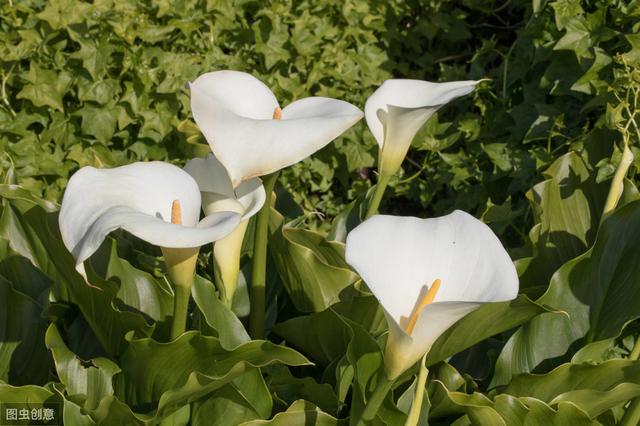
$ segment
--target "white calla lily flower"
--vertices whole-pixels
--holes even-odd
[[[77,270],[86,277],[82,263],[93,254],[111,231],[121,228],[146,241],[162,248],[166,257],[174,257],[173,262],[168,258],[168,263],[179,263],[197,252],[200,246],[221,239],[234,230],[240,221],[240,214],[232,211],[217,212],[207,216],[200,222],[201,196],[197,183],[188,173],[173,165],[161,162],[140,162],[110,169],[82,168],[71,177],[64,195],[59,216],[59,224],[63,242],[75,258]]]
[[[518,277],[513,263],[499,240],[488,226],[467,213],[456,211],[448,215],[430,219],[377,215],[365,221],[350,232],[346,242],[346,261],[356,270],[383,307],[389,327],[389,333],[385,356],[385,364],[388,377],[394,379],[425,355],[439,336],[460,319],[485,303],[512,300],[518,295]]]
[[[221,211],[234,211],[242,216],[240,223],[231,233],[214,244],[214,259],[225,288],[225,298],[229,304],[236,288],[239,274],[241,250],[249,219],[260,210],[266,200],[266,193],[260,178],[253,178],[243,182],[234,189],[227,171],[214,155],[210,154],[205,158],[196,158],[188,161],[184,168],[196,181],[200,189],[202,198],[202,207],[206,215],[214,214]]]
[[[234,188],[244,181],[272,173],[302,160],[326,145],[362,118],[363,113],[352,104],[331,98],[311,97],[296,101],[281,109],[275,96],[265,84],[249,74],[235,71],[218,71],[201,75],[190,85],[192,114],[196,123],[204,135],[216,157],[226,168]]]
[[[379,145],[380,150],[379,165],[379,173],[384,176],[392,176],[400,167],[415,135],[426,121],[441,107],[456,98],[471,93],[479,81],[460,81],[437,83],[426,81],[407,79],[392,79],[384,82],[368,99],[365,105],[365,118],[369,128]]]

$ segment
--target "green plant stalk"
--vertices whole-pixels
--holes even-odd
[[[175,295],[174,302],[173,321],[171,331],[171,339],[172,341],[176,339],[186,331],[186,321],[188,313],[188,307],[191,290],[191,286],[175,285],[174,290]]]
[[[636,398],[632,400],[625,412],[623,418],[621,419],[620,426],[635,426],[640,424],[640,397],[636,397]],[[640,358],[640,336],[638,336],[631,352],[628,359],[636,361]]]
[[[384,374],[380,374],[376,389],[368,400],[363,411],[353,424],[357,426],[366,426],[374,419],[381,405],[391,388],[393,381],[389,380]]]
[[[174,306],[172,323],[171,328],[171,340],[174,340],[185,332],[188,312],[189,300],[194,277],[199,248],[162,248],[168,274],[174,293]]]
[[[266,286],[266,272],[267,250],[269,218],[272,201],[272,194],[278,174],[277,172],[263,177],[263,183],[265,188],[266,196],[264,204],[257,216],[254,240],[254,247],[252,263],[252,272],[250,294],[250,316],[249,331],[252,339],[260,339],[264,338],[264,334]]]
[[[616,207],[622,194],[624,187],[624,179],[632,163],[634,158],[632,153],[625,140],[625,143],[621,160],[612,179],[611,184],[605,205],[603,210],[602,219],[603,221]]]
[[[384,193],[391,177],[391,175],[380,174],[374,192],[373,196],[369,203],[365,219],[369,218],[377,213]]]
[[[636,361],[640,358],[640,336],[638,336],[635,343],[633,348],[629,356],[629,359]]]
[[[408,417],[406,421],[405,426],[417,426],[419,421],[422,407],[422,405],[428,372],[428,370],[425,365],[426,354],[422,359],[418,376],[414,397],[410,411]]]

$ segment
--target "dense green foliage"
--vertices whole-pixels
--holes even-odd
[[[521,295],[514,301],[488,305],[466,317],[442,336],[427,358],[430,375],[423,411],[433,424],[616,424],[624,415],[625,403],[640,396],[638,321],[640,314],[640,200],[635,186],[640,165],[640,1],[524,0],[368,2],[360,0],[313,1],[119,0],[10,0],[0,4],[0,148],[2,211],[0,222],[0,402],[60,402],[67,424],[153,424],[168,418],[176,424],[302,424],[333,425],[361,412],[377,381],[386,327],[380,307],[344,262],[342,239],[359,218],[362,199],[376,181],[377,146],[364,121],[315,155],[283,171],[279,179],[278,199],[270,221],[267,318],[270,341],[250,341],[242,324],[249,311],[246,285],[237,292],[231,311],[217,300],[209,250],[203,250],[194,287],[189,332],[166,344],[173,294],[164,277],[159,251],[123,233],[114,234],[90,260],[90,281],[101,289],[86,286],[61,242],[54,216],[69,176],[82,166],[110,167],[135,161],[166,160],[179,164],[210,151],[191,122],[187,82],[205,72],[221,69],[245,70],[267,83],[283,105],[307,95],[341,98],[363,108],[367,98],[386,78],[397,77],[442,81],[487,78],[474,93],[443,108],[416,137],[400,174],[391,180],[381,211],[427,217],[462,209],[484,219],[501,238],[519,267]],[[415,370],[403,375],[379,412],[379,423],[403,424],[413,396]],[[618,208],[605,217],[601,214],[625,143],[635,155]],[[243,257],[243,278],[250,276],[251,226]]]
[[[444,109],[419,136],[400,177],[391,184],[395,191],[392,211],[439,213],[455,207],[482,214],[486,209],[500,232],[511,222],[519,228],[532,222],[523,196],[555,157],[581,144],[596,128],[602,145],[609,147],[618,137],[604,113],[617,107],[609,92],[619,79],[613,57],[626,51],[629,60],[636,60],[638,3],[601,1],[582,5],[580,1],[534,2],[364,2],[356,1],[275,3],[264,8],[262,2],[134,1],[96,1],[93,5],[66,0],[6,2],[2,7],[2,95],[0,143],[7,155],[2,159],[5,170],[13,160],[20,184],[50,200],[58,200],[69,173],[84,165],[111,166],[144,159],[169,159],[180,162],[198,153],[176,127],[191,114],[185,83],[206,71],[229,68],[250,72],[270,85],[283,104],[310,94],[336,97],[363,107],[365,99],[385,78],[400,77],[439,81],[490,78],[475,95]],[[329,220],[376,179],[372,172],[377,148],[363,121],[343,138],[285,173],[282,183],[298,200],[313,223]],[[611,161],[600,165],[600,181],[612,173]]]

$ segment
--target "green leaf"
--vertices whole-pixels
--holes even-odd
[[[369,203],[375,191],[375,185],[365,192],[361,194],[353,201],[343,208],[343,209],[336,217],[331,225],[331,229],[327,237],[327,240],[345,242],[349,232],[364,220]]]
[[[115,46],[109,43],[105,37],[97,42],[87,37],[87,35],[72,30],[68,30],[70,37],[80,45],[80,50],[72,54],[71,57],[81,59],[83,66],[91,75],[94,80],[98,80],[104,76],[107,72],[108,62]]]
[[[107,358],[96,358],[82,362],[73,352],[68,349],[55,325],[51,324],[47,331],[45,339],[47,347],[52,351],[57,373],[60,380],[65,386],[70,397],[78,396],[84,400],[83,408],[88,411],[95,409],[104,396],[113,395],[113,377],[120,372],[120,368]]]
[[[337,360],[344,355],[350,340],[351,333],[349,326],[345,323],[344,318],[356,321],[375,334],[379,334],[386,330],[386,323],[377,301],[373,296],[364,296],[341,302],[322,312],[290,319],[274,326],[273,332],[282,337],[291,345],[299,349],[310,357],[313,361],[323,365],[327,365]]]
[[[129,330],[135,330],[144,335],[150,334],[153,329],[141,314],[116,308],[114,302],[117,296],[118,287],[114,282],[106,281],[95,275],[89,264],[87,269],[91,282],[100,288],[90,287],[75,270],[75,262],[62,242],[57,225],[57,214],[46,212],[36,205],[24,213],[17,212],[8,202],[4,207],[0,219],[0,236],[10,242],[11,249],[26,258],[46,275],[55,283],[52,290],[57,299],[77,305],[105,350],[110,354],[118,354],[125,343],[124,336]]]
[[[119,92],[119,82],[113,79],[97,80],[93,81],[83,78],[78,81],[78,99],[84,101],[92,101],[102,105],[104,105],[112,101]],[[105,107],[104,110],[109,111],[109,107]],[[87,126],[83,126],[83,130],[87,129]],[[86,114],[83,114],[83,120],[84,118]],[[86,118],[89,119],[90,115]]]
[[[449,414],[459,413],[462,409],[466,414],[466,419],[460,420],[454,424],[485,425],[499,425],[503,426],[516,425],[537,425],[541,424],[557,426],[569,426],[600,425],[597,421],[592,421],[588,414],[572,403],[562,401],[551,406],[537,399],[526,397],[518,398],[505,394],[497,395],[493,401],[482,394],[477,392],[470,394],[448,390],[442,382],[436,381],[433,386],[445,397],[450,408]]]
[[[510,301],[485,304],[456,323],[437,339],[427,355],[426,365],[431,366],[485,339],[511,329],[529,321],[539,315],[545,313],[550,313],[549,309],[528,299],[524,294],[514,300]],[[552,313],[548,315],[558,315],[558,313]]]
[[[32,63],[26,78],[29,83],[18,93],[17,98],[30,100],[36,106],[48,106],[60,111],[64,111],[63,96],[67,91],[72,81],[72,77],[64,71],[58,74],[55,71],[43,69]]]
[[[194,401],[225,385],[240,375],[255,367],[261,367],[277,363],[300,366],[310,364],[306,358],[292,349],[265,341],[251,341],[241,345],[230,351],[223,347],[219,339],[202,335],[194,331],[189,331],[170,343],[160,343],[149,338],[135,339],[131,336],[126,350],[118,360],[123,372],[115,377],[116,396],[134,406],[143,404],[158,403],[156,416],[160,418],[173,412],[186,403]],[[163,370],[163,374],[156,373]]]
[[[588,252],[568,262],[554,274],[549,289],[537,302],[568,312],[568,317],[551,314],[541,315],[519,329],[510,339],[500,356],[496,365],[496,374],[493,385],[507,384],[513,374],[531,371],[543,361],[564,355],[577,340],[585,338],[587,343],[618,336],[624,325],[640,316],[640,306],[628,302],[640,297],[640,289],[635,278],[640,275],[640,253],[637,249],[640,238],[640,201],[635,201],[617,210],[603,222],[594,245]]]
[[[229,308],[220,301],[212,283],[196,274],[192,289],[192,295],[197,306],[204,316],[207,323],[211,328],[215,330],[222,346],[228,350],[232,350],[249,341],[250,338],[243,325]]]
[[[346,420],[339,420],[323,412],[312,403],[302,400],[297,400],[284,412],[278,413],[270,420],[258,420],[242,423],[242,426],[258,426],[262,425],[277,426],[302,425],[309,426],[335,426],[348,424]]]
[[[15,385],[34,384],[41,384],[47,381],[50,366],[48,353],[43,343],[46,322],[42,317],[42,307],[40,303],[28,295],[16,290],[9,281],[0,274],[0,379]]]
[[[557,268],[567,261],[585,252],[594,240],[608,188],[606,184],[596,184],[594,174],[584,159],[574,152],[569,152],[554,162],[544,174],[548,179],[536,185],[527,195],[533,207],[537,224],[530,230],[530,237],[534,246],[534,257],[521,278],[521,285],[525,286],[546,284]]]
[[[70,0],[50,0],[42,12],[37,17],[48,22],[53,30],[68,26],[70,24],[81,22],[86,15],[90,13],[91,8],[92,8],[90,4],[80,3]]]
[[[105,144],[109,142],[115,133],[118,114],[118,109],[111,107],[94,107],[90,105],[85,105],[78,113],[82,118],[81,130],[85,134],[93,136],[99,141]]]
[[[164,321],[169,317],[173,317],[173,292],[168,282],[164,279],[157,279],[148,273],[135,268],[127,261],[118,256],[116,240],[108,237],[98,250],[89,260],[92,270],[101,278],[118,284],[117,299],[126,305],[146,315],[156,322]]]
[[[640,362],[628,360],[610,360],[597,365],[591,364],[563,364],[547,374],[522,374],[515,376],[509,384],[499,391],[516,397],[525,396],[539,399],[546,402],[550,402],[559,396],[571,391],[588,390],[606,391],[622,383],[640,383]]]
[[[54,384],[50,383],[44,386],[27,385],[23,386],[12,386],[5,383],[0,383],[0,403],[9,403],[13,404],[18,403],[25,403],[36,405],[47,403],[57,403],[59,400],[58,396],[53,388]]]
[[[541,375],[524,374],[516,376],[504,389],[500,389],[499,392],[518,397],[536,398],[551,405],[569,402],[576,406],[593,418],[618,405],[640,395],[640,363],[627,360],[609,360],[598,365],[588,364],[564,364],[547,374]]]
[[[240,376],[202,400],[194,403],[192,425],[221,425],[240,424],[247,421],[267,418],[271,415],[272,407],[272,401],[271,396],[259,369],[252,369]]]
[[[319,233],[287,225],[283,225],[270,235],[269,244],[272,248],[271,255],[284,285],[288,293],[298,310],[304,312],[319,312],[339,301],[340,293],[357,279],[357,275],[349,268],[344,259],[344,244],[336,241],[328,241]],[[274,209],[271,214],[278,214]]]
[[[338,410],[339,404],[337,397],[331,386],[325,383],[319,384],[311,377],[304,377],[300,378],[293,376],[287,367],[281,366],[274,366],[270,371],[268,378],[268,384],[275,397],[288,405],[293,403],[300,397],[316,405],[322,410],[329,413],[336,414]]]

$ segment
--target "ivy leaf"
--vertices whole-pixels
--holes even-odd
[[[85,16],[89,14],[92,7],[90,4],[78,2],[71,0],[50,0],[44,10],[37,15],[39,18],[48,22],[52,29],[56,30],[67,26],[74,23],[81,22]]]
[[[108,144],[115,132],[116,128],[118,113],[118,109],[114,107],[96,107],[89,105],[85,105],[78,113],[82,118],[81,130],[85,134],[95,137],[96,139],[104,144]]]
[[[52,70],[43,69],[32,63],[26,78],[29,83],[24,86],[17,96],[18,98],[27,99],[32,102],[35,106],[49,106],[60,111],[64,111],[63,98],[72,81],[72,77],[65,71],[58,73]]]

